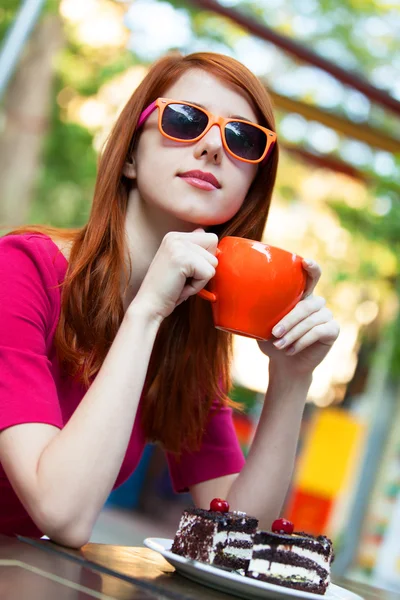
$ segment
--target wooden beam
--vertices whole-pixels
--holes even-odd
[[[334,157],[328,155],[314,154],[300,146],[279,141],[279,145],[283,151],[288,153],[305,162],[319,168],[324,168],[341,173],[365,183],[373,183],[374,180],[367,174],[354,167],[348,163]]]
[[[393,153],[400,153],[400,140],[397,140],[366,124],[358,124],[329,112],[322,110],[315,106],[283,96],[268,88],[268,92],[276,107],[285,111],[299,114],[303,116],[307,119],[317,121],[345,135],[356,139],[376,148]]]

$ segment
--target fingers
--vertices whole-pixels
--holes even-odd
[[[288,331],[284,336],[273,342],[274,346],[280,349],[288,348],[314,328],[330,321],[333,319],[331,311],[327,308],[323,307],[302,320]]]
[[[190,237],[190,242],[194,243],[202,247],[210,252],[214,255],[216,254],[217,248],[219,241],[218,237],[216,234],[205,232],[204,229],[199,228],[190,233],[177,234],[179,235],[186,236]]]
[[[272,332],[275,337],[281,338],[295,326],[302,321],[325,306],[326,302],[324,298],[316,296],[310,296],[302,300],[273,328]]]
[[[186,256],[185,266],[183,268],[183,274],[186,279],[186,283],[183,288],[178,301],[180,303],[189,297],[196,294],[205,287],[210,280],[215,276],[218,259],[212,254],[200,246],[193,244],[189,244],[185,246]]]
[[[215,273],[215,268],[210,265],[204,261],[200,261],[198,265],[195,264],[195,269],[192,277],[187,282],[182,291],[181,296],[188,297],[196,294],[206,286],[210,280],[214,277]]]
[[[142,303],[151,314],[163,318],[169,316],[178,304],[200,291],[214,275],[219,261],[216,257],[218,238],[215,234],[205,232],[204,229],[199,228],[191,233],[170,232],[165,235],[153,259],[135,298],[135,303]]]
[[[340,328],[338,323],[334,320],[320,324],[314,327],[287,349],[286,353],[292,356],[298,353],[317,342],[319,342],[328,346],[332,345],[338,337]]]
[[[174,253],[185,248],[187,244],[194,245],[200,249],[204,249],[215,257],[218,251],[217,246],[219,242],[217,234],[207,233],[202,230],[196,230],[191,233],[170,232],[165,235],[162,244],[172,253]]]
[[[200,291],[206,286],[209,280],[208,277],[204,279],[192,280],[184,286],[184,287],[178,300],[177,305],[178,305],[185,301],[190,297],[197,294]]]
[[[303,259],[302,265],[307,274],[307,278],[305,290],[303,294],[303,299],[304,299],[312,294],[321,276],[321,269],[318,264],[314,261],[310,259]]]
[[[190,244],[190,246],[194,252],[195,252],[201,256],[205,259],[215,268],[217,267],[218,263],[218,261],[217,256],[212,253],[201,246],[194,244]]]

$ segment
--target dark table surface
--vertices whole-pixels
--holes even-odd
[[[49,599],[64,600],[89,600],[89,598],[98,598],[102,600],[165,600],[224,600],[235,597],[192,582],[174,572],[174,568],[159,554],[149,549],[141,547],[129,547],[99,544],[88,544],[78,551],[71,550],[46,541],[23,538],[9,538],[0,535],[0,600],[45,600]],[[400,594],[387,591],[350,580],[335,578],[334,583],[357,594],[366,600],[400,600]]]

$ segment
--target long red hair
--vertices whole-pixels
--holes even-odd
[[[273,130],[275,126],[271,103],[267,92],[258,79],[243,65],[230,57],[212,53],[196,53],[183,57],[179,55],[166,56],[155,63],[125,106],[110,135],[100,158],[92,208],[88,222],[82,229],[70,230],[34,226],[17,229],[12,234],[35,230],[57,238],[72,241],[68,271],[62,287],[62,310],[55,336],[55,343],[60,361],[70,375],[79,378],[87,387],[99,370],[115,337],[124,315],[120,281],[127,283],[130,275],[125,252],[125,219],[131,182],[123,174],[123,167],[137,140],[136,125],[143,109],[160,96],[186,71],[193,68],[201,68],[225,82],[245,91],[257,114],[260,123]],[[160,442],[166,450],[179,454],[183,448],[194,450],[199,447],[211,404],[216,398],[223,404],[233,404],[226,394],[231,385],[230,372],[232,336],[213,327],[210,305],[197,297],[192,297],[181,305],[161,324],[152,353],[144,391],[146,399],[143,405],[142,423],[147,440]],[[259,167],[246,199],[237,214],[228,223],[207,229],[216,233],[220,238],[230,235],[260,240],[267,217],[278,164],[278,148],[275,144],[266,163]]]

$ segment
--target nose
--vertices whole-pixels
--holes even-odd
[[[223,152],[223,144],[221,131],[219,126],[215,124],[210,129],[196,144],[194,150],[194,154],[196,158],[205,157],[209,161],[215,164],[220,164]]]

